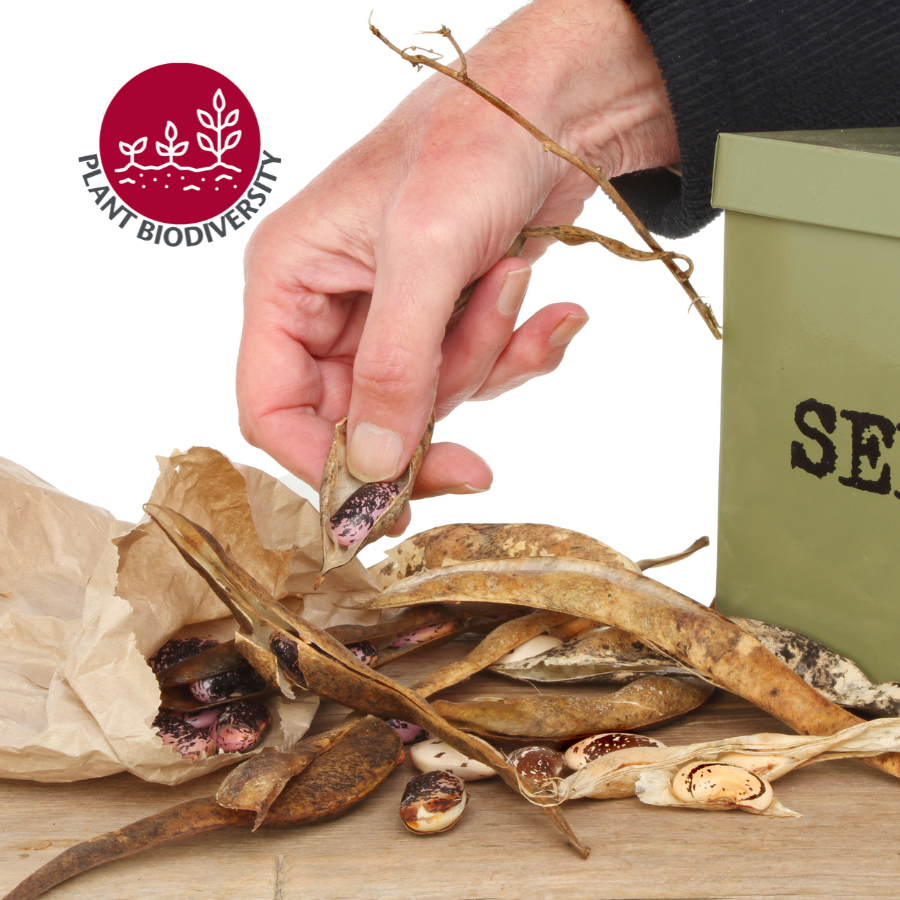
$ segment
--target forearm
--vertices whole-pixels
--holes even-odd
[[[895,0],[869,0],[865,3],[848,3],[844,0],[760,0],[750,3],[740,0],[628,0],[651,44],[664,76],[677,127],[682,180],[664,170],[617,179],[616,186],[652,230],[670,237],[682,237],[705,225],[716,214],[709,202],[717,133],[895,126],[900,122],[900,9]]]

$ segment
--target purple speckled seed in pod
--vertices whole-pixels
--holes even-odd
[[[212,732],[217,722],[219,713],[219,709],[204,709],[192,712],[184,713],[184,720],[197,728]]]
[[[364,540],[380,517],[387,510],[391,503],[400,493],[399,485],[391,482],[373,482],[362,486],[353,493],[330,519],[331,532],[339,546],[348,547]]]
[[[377,662],[379,655],[377,648],[369,642],[365,641],[349,644],[345,647],[356,655],[365,665],[372,666]]]
[[[231,699],[235,699],[264,690],[267,682],[251,666],[243,666],[238,668],[214,675],[191,684],[190,690],[193,697],[203,703],[217,703]]]
[[[216,739],[221,752],[246,752],[254,748],[263,736],[270,723],[269,711],[262,702],[252,701],[240,701],[223,707],[218,717]]]
[[[401,648],[409,645],[423,643],[446,635],[455,631],[460,627],[458,622],[454,620],[426,626],[398,635],[388,647],[393,648]]]
[[[385,719],[386,723],[392,727],[398,734],[405,745],[413,743],[424,738],[426,733],[422,727],[412,723],[397,719]]]
[[[172,746],[185,759],[203,759],[215,754],[217,750],[216,738],[206,729],[199,728],[187,721],[183,716],[171,711],[164,710],[159,712],[154,720],[153,724],[164,744]]]
[[[193,637],[171,639],[161,646],[147,661],[154,674],[159,674],[174,665],[182,661],[219,645],[219,641],[208,638]]]

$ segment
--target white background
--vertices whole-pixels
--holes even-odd
[[[191,250],[148,245],[109,222],[83,184],[78,156],[97,152],[100,123],[107,104],[124,83],[146,68],[168,62],[193,62],[217,69],[241,87],[258,114],[264,148],[283,159],[271,199],[279,206],[372,127],[423,78],[385,48],[366,30],[373,0],[287,3],[19,4],[6,12],[4,170],[2,336],[0,363],[0,453],[77,498],[105,507],[124,520],[137,521],[158,473],[154,456],[205,444],[282,478],[284,470],[241,438],[232,384],[241,326],[242,252],[251,227]],[[486,458],[496,474],[492,491],[473,497],[446,497],[414,504],[413,531],[455,521],[545,521],[589,533],[636,559],[678,551],[704,533],[715,539],[720,349],[662,264],[619,261],[598,247],[556,247],[537,265],[522,318],[549,302],[574,298],[593,316],[556,372],[486,404],[468,404],[439,425],[434,439],[466,443]],[[396,44],[427,43],[414,32],[447,24],[467,47],[516,7],[510,0],[391,0],[374,5],[374,21]],[[696,237],[664,245],[691,255],[697,266],[693,283],[721,317],[722,231],[719,220]],[[705,603],[713,596],[715,557],[713,548],[657,576]],[[640,247],[639,241],[604,196],[590,201],[579,223]],[[365,551],[370,561],[380,556],[378,545]]]

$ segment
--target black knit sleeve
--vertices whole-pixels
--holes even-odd
[[[697,231],[717,214],[710,204],[712,173],[716,138],[719,133],[900,126],[900,2],[896,0],[627,0],[650,42],[666,82],[678,132],[681,178],[665,169],[634,173],[613,179],[614,184],[653,233],[681,238]]]

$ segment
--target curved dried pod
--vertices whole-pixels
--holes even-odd
[[[328,633],[312,625],[274,599],[209,532],[172,509],[148,505],[144,508],[186,560],[206,581],[232,613],[240,629],[236,636],[237,646],[252,666],[271,682],[277,680],[286,696],[294,698],[294,687],[331,699],[359,712],[413,722],[448,742],[451,746],[495,769],[503,781],[512,789],[540,808],[584,859],[591,851],[580,843],[559,810],[526,793],[505,756],[488,743],[454,728],[435,712],[423,697],[367,666]]]
[[[625,684],[649,674],[668,676],[682,676],[690,674],[690,670],[648,646],[630,633],[618,628],[605,627],[590,634],[529,658],[511,662],[496,662],[490,670],[514,679],[540,683],[574,683]]]
[[[393,730],[378,719],[367,717],[357,721],[328,752],[313,760],[300,776],[292,780],[272,805],[264,825],[273,828],[287,828],[317,823],[338,817],[360,802],[380,784],[403,759],[402,744]],[[212,796],[182,803],[122,828],[70,847],[24,880],[6,896],[3,900],[33,900],[51,888],[85,871],[176,839],[228,828],[249,828],[254,819],[253,811],[224,808]]]
[[[667,783],[675,772],[688,764],[718,762],[739,763],[741,767],[773,781],[800,767],[819,761],[856,758],[865,759],[900,750],[900,719],[876,719],[855,725],[830,736],[807,736],[763,733],[675,747],[636,747],[617,750],[598,758],[565,779],[558,791],[558,802],[579,798],[610,799],[634,795],[635,786],[645,773],[660,770],[666,773]]]
[[[682,666],[621,629],[607,627],[540,655],[514,663],[496,663],[491,670],[514,679],[540,683],[569,683],[588,682],[606,684],[626,683],[649,673],[671,676],[691,675],[691,670]],[[900,683],[872,684],[853,662],[812,639],[791,630],[752,619],[729,617],[741,629],[757,638],[761,644],[818,691],[834,703],[878,716],[900,716]]]
[[[429,771],[416,776],[407,783],[400,804],[400,818],[407,830],[415,834],[427,835],[445,832],[458,823],[466,807],[468,798],[463,780],[445,771]]]
[[[427,697],[439,691],[465,680],[487,667],[508,652],[563,622],[572,620],[566,614],[549,611],[539,611],[501,623],[495,628],[463,659],[454,661],[431,673],[415,685],[414,690],[422,696]]]
[[[512,523],[498,524],[468,524],[461,523],[437,527],[412,536],[386,552],[387,559],[370,567],[369,572],[383,590],[401,580],[425,571],[477,560],[564,556],[591,560],[638,571],[637,565],[622,554],[601,542],[581,533],[545,524]]]
[[[338,535],[342,528],[334,523],[337,516],[357,492],[377,490],[351,475],[346,461],[346,418],[336,425],[333,444],[325,465],[320,491],[320,507],[323,554],[322,575],[352,560],[363,547],[382,536],[398,520],[410,498],[417,475],[432,438],[434,426],[434,413],[405,472],[393,484],[393,488],[384,488],[385,502],[363,514],[373,521],[351,544],[343,545]],[[370,504],[362,503],[367,510]]]
[[[558,557],[475,562],[416,575],[398,583],[366,604],[372,608],[396,607],[439,601],[448,602],[478,599],[560,611],[601,621],[629,632],[697,672],[703,678],[750,701],[800,733],[827,735],[859,723],[860,719],[825,698],[750,635],[722,615],[641,574],[620,568],[584,560]],[[900,775],[900,756],[892,754],[868,762],[894,775]]]
[[[900,682],[873,684],[855,663],[808,637],[785,628],[752,619],[732,617],[732,621],[754,636],[775,655],[800,674],[811,685],[837,704],[861,710],[871,715],[896,717],[900,715]]]
[[[672,720],[701,705],[713,691],[712,686],[697,679],[671,679],[649,676],[604,697],[562,696],[528,696],[505,698],[480,698],[458,702],[435,700],[432,705],[437,713],[462,730],[485,737],[506,740],[528,740],[535,739],[559,741],[605,732],[624,731],[650,727]]]

